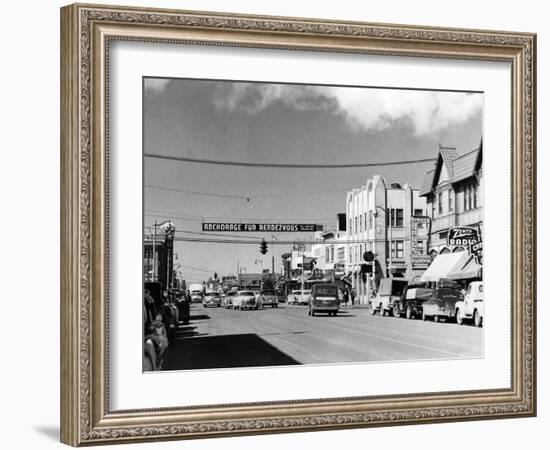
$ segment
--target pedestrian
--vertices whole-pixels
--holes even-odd
[[[181,315],[181,319],[184,325],[186,325],[189,323],[190,315],[190,307],[191,299],[190,292],[191,291],[187,290],[182,299],[181,303],[181,308],[182,312]]]
[[[355,286],[353,289],[352,287],[351,294],[351,305],[354,306],[354,302],[356,295],[356,291]]]
[[[347,288],[344,288],[343,297],[344,295],[344,303],[346,307],[348,306],[349,298],[349,292]]]

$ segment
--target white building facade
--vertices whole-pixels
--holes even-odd
[[[385,180],[379,176],[373,176],[366,184],[347,193],[346,204],[347,231],[346,272],[350,277],[357,294],[357,302],[366,304],[368,293],[379,284],[380,278],[391,276],[402,276],[410,279],[421,275],[429,265],[428,248],[429,218],[427,217],[426,198],[419,196],[419,190],[414,189],[408,183],[403,186],[396,183],[387,186]],[[368,251],[374,252],[375,257],[374,272],[371,276],[371,282],[369,286],[362,281],[361,265],[365,263],[362,255]]]

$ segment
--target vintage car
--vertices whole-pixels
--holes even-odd
[[[408,285],[408,280],[402,278],[390,277],[388,278],[384,278],[380,280],[380,285],[376,296],[370,302],[370,313],[373,315],[378,313],[382,316],[389,314],[395,315],[399,318],[399,307],[394,307],[399,301]]]
[[[261,307],[271,306],[273,308],[277,308],[278,306],[278,296],[277,296],[275,291],[273,290],[262,290],[259,296],[259,300]]]
[[[311,290],[293,290],[291,294],[288,299],[288,304],[308,305],[309,303],[309,299],[311,294]]]
[[[457,302],[455,306],[456,310],[456,319],[458,324],[463,324],[466,319],[474,320],[473,322],[476,327],[481,327],[483,323],[484,311],[484,305],[483,282],[479,281],[474,281],[469,284],[463,301]]]
[[[208,307],[220,307],[221,305],[221,297],[219,293],[215,291],[207,291],[203,299],[202,303],[205,308]]]
[[[422,304],[422,319],[425,320],[432,317],[435,322],[442,320],[451,320],[456,318],[456,303],[462,301],[463,301],[463,296],[460,290],[452,288],[438,288],[440,287],[434,289],[430,298]]]
[[[339,299],[337,286],[333,284],[326,284],[317,284],[313,286],[309,300],[308,315],[313,316],[318,312],[326,313],[330,316],[336,316],[338,312],[340,303]]]
[[[242,310],[249,309],[259,309],[260,304],[257,297],[253,291],[244,290],[242,291],[238,291],[236,295],[233,300],[233,308]]]
[[[237,297],[237,291],[231,291],[226,293],[223,303],[223,307],[227,309],[233,308],[234,306],[233,302]]]
[[[422,316],[423,306],[424,302],[430,299],[434,289],[427,286],[427,283],[417,283],[419,284],[410,285],[406,287],[399,301],[394,302],[393,314],[397,317],[403,316],[408,319],[420,318]]]

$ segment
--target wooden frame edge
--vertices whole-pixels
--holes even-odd
[[[516,382],[520,388],[503,395],[509,402],[525,406],[520,411],[495,413],[458,417],[420,417],[415,420],[400,418],[401,410],[384,412],[388,417],[377,422],[343,417],[342,423],[333,420],[334,414],[325,413],[315,418],[305,415],[275,417],[263,416],[250,420],[250,428],[238,424],[245,419],[236,419],[234,428],[224,429],[215,420],[209,425],[195,422],[181,423],[181,410],[111,413],[107,412],[104,364],[96,360],[103,355],[102,344],[106,338],[102,324],[95,319],[105,313],[104,304],[89,305],[91,309],[82,308],[83,296],[89,304],[104,285],[95,283],[98,278],[104,280],[105,274],[97,264],[104,257],[101,248],[94,239],[104,239],[104,216],[94,208],[104,205],[102,194],[96,187],[105,181],[89,174],[104,170],[103,152],[94,151],[105,130],[99,130],[96,119],[83,137],[81,111],[82,65],[81,13],[85,8],[103,11],[151,11],[166,14],[184,14],[246,20],[275,20],[287,22],[338,24],[342,22],[309,19],[196,12],[75,4],[61,9],[61,294],[62,298],[61,319],[61,441],[72,446],[151,440],[180,439],[306,431],[434,422],[500,418],[536,415],[536,360],[526,361],[525,347],[531,346],[532,356],[536,355],[536,181],[536,69],[536,35],[528,33],[512,33],[454,29],[449,31],[485,33],[489,36],[500,34],[521,37],[526,44],[509,48],[516,55],[517,117],[513,118],[517,141],[514,145],[523,150],[515,155],[519,164],[519,193],[522,213],[526,212],[524,204],[528,206],[531,215],[515,218],[520,222],[514,242],[520,242],[521,256],[515,270],[522,281],[514,298],[523,309],[514,330],[522,335],[516,337]],[[406,30],[447,30],[439,28],[349,22],[355,26],[371,26],[394,27]],[[97,96],[88,90],[86,94],[97,115]],[[89,336],[83,336],[82,322],[95,320],[87,329]],[[82,262],[91,273],[88,278],[82,276]],[[532,51],[528,62],[524,61],[526,46]],[[525,79],[530,69],[532,77],[528,86]],[[155,428],[165,428],[165,434],[156,434]],[[525,269],[530,269],[530,279],[524,279]],[[531,371],[525,375],[524,368],[531,363]],[[93,69],[94,79],[99,73],[97,65]],[[533,239],[530,243],[523,240],[526,235]],[[151,424],[151,416],[155,416],[158,421]],[[276,426],[284,420],[291,424]],[[89,338],[88,345],[83,344],[83,338]],[[419,49],[420,43],[410,40]],[[88,196],[81,197],[84,188]],[[332,34],[327,39],[338,39]],[[525,297],[526,289],[532,293]],[[88,221],[82,221],[83,213]]]

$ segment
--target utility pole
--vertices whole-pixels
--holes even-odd
[[[389,242],[390,240],[389,249],[389,265],[388,276],[392,275],[391,269],[392,271],[392,256],[393,250],[392,229],[392,219],[393,215],[392,213],[392,209],[391,207],[388,209],[389,213]]]
[[[152,281],[155,281],[156,269],[156,235],[157,223],[155,218],[154,226],[153,245],[153,257],[152,276]]]

